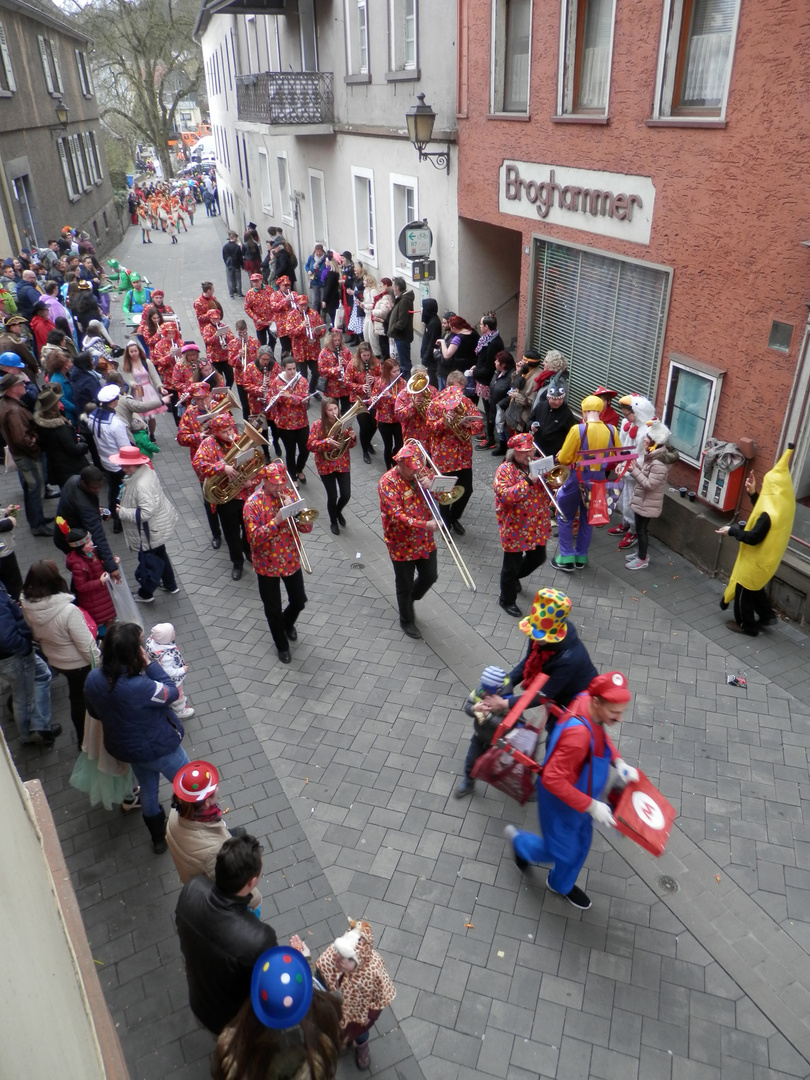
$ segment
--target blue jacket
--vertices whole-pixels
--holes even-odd
[[[29,282],[25,281],[21,281],[18,285],[17,292],[17,305],[19,313],[25,318],[30,320],[34,305],[42,300],[42,295],[36,287]]]
[[[130,763],[148,762],[173,752],[181,742],[184,732],[182,725],[170,706],[179,696],[179,692],[159,663],[151,662],[142,674],[130,678],[123,671],[111,689],[105,673],[99,668],[90,672],[85,683],[84,692],[88,710],[102,722],[105,749],[120,761]]]
[[[23,616],[20,606],[11,598],[4,585],[0,582],[0,659],[6,659],[12,656],[26,656],[32,651],[32,633]]]
[[[559,647],[554,648],[542,669],[549,677],[548,682],[543,686],[535,703],[545,698],[553,701],[562,708],[567,708],[573,698],[579,693],[585,690],[590,682],[598,673],[572,622],[568,621],[566,636]],[[529,648],[525,656],[511,673],[509,677],[513,687],[521,683],[523,670],[533,642],[530,638]],[[511,707],[516,698],[521,695],[517,694],[507,698]]]

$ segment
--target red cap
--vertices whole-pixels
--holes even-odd
[[[587,691],[591,696],[598,697],[610,702],[619,703],[630,701],[632,696],[625,677],[621,672],[616,671],[599,675],[590,681]]]
[[[534,448],[533,438],[531,433],[519,433],[514,435],[509,439],[507,444],[508,448],[522,452],[531,452]]]
[[[606,388],[603,386],[599,386],[593,393],[597,396],[601,396],[603,395],[612,397],[617,396],[617,392]]]
[[[176,774],[173,781],[173,790],[178,799],[184,802],[191,803],[201,802],[216,792],[219,781],[219,775],[215,767],[207,762],[199,760],[184,765]]]
[[[262,480],[269,479],[271,483],[280,485],[286,483],[288,475],[285,465],[279,459],[264,466],[257,475],[257,479]]]
[[[254,273],[250,275],[250,281],[259,281],[263,280],[262,274],[258,273]]]

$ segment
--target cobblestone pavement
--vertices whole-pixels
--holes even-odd
[[[492,457],[476,453],[476,491],[465,516],[468,532],[459,544],[479,586],[476,595],[465,590],[445,553],[440,555],[440,583],[417,608],[425,641],[405,639],[397,627],[391,567],[381,540],[376,484],[383,467],[380,452],[367,467],[357,457],[347,528],[335,539],[320,521],[306,543],[314,569],[290,667],[279,664],[266,627],[252,570],[234,585],[225,549],[213,552],[186,450],[174,446],[172,420],[160,418],[157,469],[184,517],[171,552],[183,587],[178,597],[160,596],[145,618],[173,621],[191,669],[186,686],[198,714],[187,724],[186,749],[219,765],[228,823],[251,828],[265,845],[263,918],[283,937],[302,930],[317,950],[343,928],[346,915],[370,919],[399,994],[372,1037],[372,1072],[389,1080],[526,1080],[539,1074],[564,1080],[779,1080],[810,1075],[810,801],[807,636],[787,623],[750,642],[728,632],[717,605],[722,587],[655,542],[649,571],[632,574],[604,530],[596,535],[590,566],[573,577],[542,567],[525,592],[548,583],[570,592],[575,623],[600,670],[624,669],[636,695],[619,739],[623,756],[641,766],[679,811],[667,852],[657,861],[623,837],[597,835],[580,882],[594,901],[584,914],[546,890],[539,867],[520,876],[501,837],[506,822],[536,828],[536,813],[483,786],[468,801],[451,799],[470,731],[459,702],[488,662],[514,663],[526,639],[497,605],[500,556],[491,497]],[[203,1080],[213,1040],[191,1016],[172,915],[179,888],[169,855],[154,857],[142,821],[89,807],[67,783],[77,748],[67,719],[65,681],[57,679],[52,693],[66,732],[52,753],[19,747],[6,711],[3,724],[24,779],[40,776],[49,797],[104,988],[134,1079]],[[203,277],[223,285],[223,222],[201,217],[174,249],[162,235],[145,248],[131,232],[117,255],[163,286],[190,337],[195,327],[191,306]],[[55,552],[48,540],[33,539],[21,526],[20,566]],[[324,492],[311,468],[306,498],[324,512]],[[742,668],[748,673],[748,690],[726,685],[725,675]],[[0,497],[12,498],[17,480],[6,475]],[[340,1065],[342,1080],[357,1073],[348,1055]],[[240,311],[224,299],[231,326]]]

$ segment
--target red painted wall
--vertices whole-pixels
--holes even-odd
[[[490,104],[491,0],[466,0],[469,29],[468,111],[459,121],[459,215],[522,231],[525,248],[534,232],[667,266],[674,270],[657,404],[663,405],[669,353],[680,352],[726,371],[714,436],[732,440],[751,435],[760,447],[755,468],[760,477],[774,461],[810,301],[810,250],[799,243],[810,238],[810,12],[807,0],[743,0],[734,55],[725,129],[653,128],[644,125],[652,110],[661,26],[662,0],[618,0],[607,126],[551,123],[556,110],[560,1],[534,0],[529,123],[487,117]],[[649,247],[498,213],[498,176],[504,158],[650,176],[657,191]],[[766,348],[773,318],[795,325],[789,354]],[[530,256],[522,256],[519,338],[526,326]]]

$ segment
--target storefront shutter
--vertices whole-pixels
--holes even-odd
[[[602,384],[621,393],[637,392],[652,398],[657,382],[670,278],[669,271],[538,239],[535,243],[535,281],[530,318],[530,345],[544,354],[550,349],[558,349],[569,360],[569,399],[575,409],[582,397]]]

